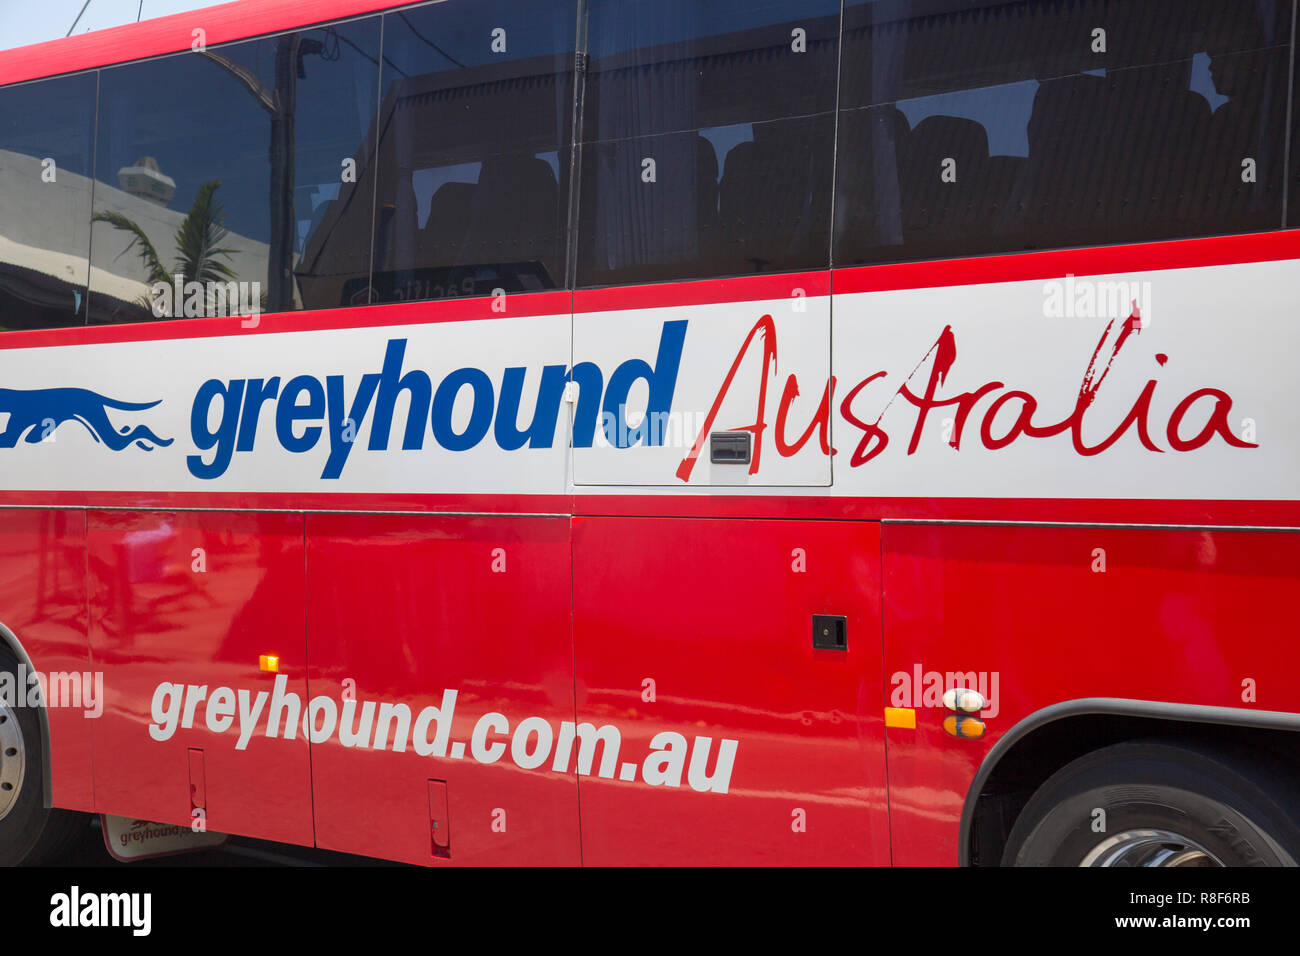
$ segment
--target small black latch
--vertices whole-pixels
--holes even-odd
[[[813,648],[818,649],[823,649],[847,651],[847,639],[846,632],[847,620],[845,616],[822,615],[813,615]]]
[[[714,432],[710,434],[710,463],[727,464],[748,464],[751,460],[751,434],[746,431],[732,431],[728,432]]]

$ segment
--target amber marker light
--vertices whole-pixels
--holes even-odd
[[[946,733],[958,738],[969,739],[977,738],[983,735],[986,726],[981,721],[974,717],[967,716],[949,715],[944,719],[943,727]]]
[[[268,655],[259,655],[259,667],[261,671],[272,673],[278,673],[279,661],[278,656]]]
[[[916,729],[916,711],[911,708],[905,708],[885,707],[885,727],[912,729]]]

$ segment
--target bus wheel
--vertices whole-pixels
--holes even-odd
[[[84,814],[44,807],[42,749],[38,709],[25,706],[25,688],[16,688],[17,661],[7,649],[0,643],[0,672],[9,675],[8,685],[17,691],[12,702],[0,694],[0,865],[11,866],[19,864],[40,865],[57,861],[87,832],[87,818]]]
[[[1001,862],[1006,866],[1179,867],[1258,866],[1295,866],[1300,858],[1300,830],[1290,821],[1296,806],[1289,789],[1274,783],[1286,777],[1274,770],[1220,751],[1148,739],[1110,746],[1081,757],[1054,774],[1036,791],[1014,824]]]

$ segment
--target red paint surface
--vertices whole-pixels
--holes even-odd
[[[307,518],[307,626],[311,652],[310,693],[340,698],[345,680],[354,680],[356,699],[407,703],[413,715],[426,706],[440,707],[446,688],[458,691],[451,740],[467,745],[464,758],[430,756],[342,746],[337,737],[312,747],[317,842],[320,847],[417,863],[575,865],[579,858],[577,785],[573,773],[519,769],[506,757],[490,765],[473,761],[468,748],[475,723],[487,712],[501,713],[514,725],[528,717],[542,717],[554,726],[573,717],[573,664],[570,625],[569,519],[563,518],[313,516]],[[445,781],[451,856],[435,860],[431,848],[430,779]]]
[[[357,328],[398,327],[409,325],[567,314],[570,310],[572,293],[565,291],[517,293],[498,300],[485,297],[341,308],[332,310],[265,314],[254,317],[227,317],[197,318],[117,325],[90,325],[55,329],[7,331],[0,338],[0,349],[17,349],[126,342],[159,341]]]
[[[957,864],[959,819],[967,791],[983,756],[1015,722],[1050,704],[1078,698],[1102,697],[1289,712],[1300,710],[1300,690],[1292,679],[1300,657],[1293,639],[1295,569],[1300,566],[1300,535],[1212,531],[1147,531],[1119,529],[888,525],[884,526],[884,667],[887,696],[901,685],[892,675],[922,671],[999,673],[998,714],[984,718],[987,734],[978,740],[958,740],[942,732],[943,707],[920,708],[916,730],[888,730],[892,838],[896,865]],[[1243,679],[1256,681],[1256,701],[1243,703]],[[1105,572],[1094,571],[1098,548],[1105,554]]]
[[[192,49],[195,29],[204,29],[206,45],[210,46],[366,14],[396,6],[391,0],[312,0],[311,4],[296,0],[240,0],[199,9],[0,52],[0,85],[78,71]]]
[[[301,844],[312,843],[311,784],[308,745],[299,728],[293,740],[255,734],[244,751],[237,750],[238,715],[231,730],[215,734],[205,723],[206,703],[198,705],[191,729],[178,726],[171,738],[160,742],[150,738],[151,706],[156,685],[165,681],[207,686],[209,695],[219,686],[270,692],[274,675],[259,670],[259,655],[277,655],[289,689],[305,701],[307,654],[303,616],[303,519],[301,515],[90,512],[88,538],[90,645],[97,666],[103,670],[107,702],[103,717],[95,723],[95,809],[100,812],[180,825],[191,824],[189,749],[202,749],[209,830]],[[196,571],[196,549],[202,549],[206,571]]]
[[[739,741],[728,793],[697,792],[684,780],[679,788],[582,776],[580,782],[584,863],[593,864],[888,864],[881,683],[880,679],[879,526],[871,523],[756,522],[576,518],[573,537],[574,627],[578,719],[622,728],[621,762],[645,757],[656,733],[711,737],[713,759],[724,737]],[[848,651],[813,650],[811,617],[816,613],[847,616]],[[796,811],[803,811],[804,833],[793,830]],[[646,701],[647,679],[654,680],[655,700]]]
[[[1287,678],[1299,662],[1289,639],[1300,535],[1273,532],[899,524],[845,521],[592,517],[556,518],[91,512],[86,555],[79,512],[0,511],[3,617],[42,670],[104,669],[108,701],[99,721],[69,710],[51,712],[56,804],[175,823],[188,820],[188,750],[203,749],[210,829],[433,864],[428,780],[446,780],[453,863],[890,862],[913,864],[955,864],[961,804],[981,759],[1006,730],[1042,707],[1085,696],[1295,712],[1300,694]],[[247,751],[235,752],[236,731],[210,732],[200,704],[193,727],[159,743],[149,737],[151,694],[160,680],[258,690],[273,680],[256,669],[258,653],[275,653],[304,704],[318,693],[338,698],[350,677],[359,699],[437,705],[445,688],[459,690],[452,740],[466,741],[483,713],[605,723],[619,726],[625,759],[640,760],[659,731],[739,741],[726,795],[497,764],[342,748],[335,739],[308,748],[304,740],[254,738]],[[997,673],[997,711],[980,741],[958,741],[941,732],[942,708],[893,699],[897,674],[924,671]],[[811,649],[812,613],[848,616],[849,653]],[[917,705],[917,730],[882,729],[884,705]],[[1242,680],[1257,681],[1256,701],[1242,702]],[[91,642],[84,642],[87,557]],[[205,549],[208,571],[193,571],[194,548]],[[491,570],[497,548],[507,556],[504,574]],[[492,830],[495,811],[505,810],[506,832]],[[797,809],[804,810],[805,833],[790,829]],[[890,814],[884,813],[886,736]],[[655,680],[655,701],[643,700],[646,678]]]
[[[881,520],[1206,525],[1271,528],[1300,527],[1300,501],[1283,500],[988,498],[913,498],[816,495],[719,495],[696,489],[691,493],[612,495],[603,494],[511,495],[435,494],[311,494],[273,493],[0,491],[0,507],[98,508],[345,512],[369,511],[492,514],[517,514]]]
[[[1114,246],[1009,254],[982,257],[887,264],[835,270],[833,284],[835,294],[941,287],[1002,282],[1059,279],[1068,274],[1079,276],[1202,267],[1300,258],[1300,229],[1290,231],[1166,241]]]
[[[0,625],[12,632],[31,659],[31,666],[43,673],[94,672],[87,640],[85,553],[85,512],[0,510]],[[52,758],[51,777],[52,801],[58,806],[86,811],[94,809],[92,781],[92,737],[97,721],[87,717],[85,707],[50,707],[47,711]]]

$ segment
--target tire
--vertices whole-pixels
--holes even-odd
[[[0,866],[47,865],[59,861],[86,835],[89,818],[84,814],[44,807],[44,783],[43,753],[39,709],[25,706],[7,706],[10,702],[0,698],[0,844]],[[16,688],[17,661],[8,648],[0,643],[0,671],[9,674]],[[18,688],[18,695],[25,694],[25,688]]]
[[[1285,770],[1220,750],[1147,739],[1113,745],[1078,758],[1050,777],[1033,795],[1011,829],[1001,864],[1008,866],[1295,866],[1300,859],[1300,832],[1290,818],[1296,805],[1291,788],[1276,782],[1287,779]]]

